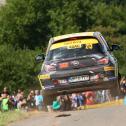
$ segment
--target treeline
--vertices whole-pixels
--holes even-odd
[[[120,71],[122,74],[126,74],[126,22],[126,1],[124,0],[64,0],[7,0],[6,6],[0,6],[0,90],[5,86],[9,86],[10,90],[14,90],[18,88],[23,88],[27,89],[35,87],[38,83],[36,77],[40,69],[40,65],[37,65],[34,60],[35,55],[45,50],[47,44],[50,37],[58,35],[77,32],[92,31],[100,31],[105,37],[109,43],[109,44],[116,43],[121,45],[122,49],[121,51],[116,52],[117,57],[119,61]]]

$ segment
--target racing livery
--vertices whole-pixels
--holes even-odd
[[[114,94],[118,93],[119,89],[118,76],[118,66],[117,61],[113,54],[112,53],[113,50],[117,50],[118,49],[118,45],[113,45],[110,48],[108,44],[105,40],[101,33],[97,32],[83,32],[81,33],[76,33],[59,36],[51,38],[49,42],[46,54],[41,70],[40,74],[38,76],[43,91],[43,95],[47,96],[48,98],[51,96],[67,93],[80,92],[88,91],[89,90],[110,89],[112,94]],[[40,58],[40,54],[39,56],[38,60]]]

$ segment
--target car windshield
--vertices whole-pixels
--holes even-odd
[[[54,48],[48,52],[47,59],[48,61],[53,60],[59,60],[63,59],[72,58],[81,57],[93,54],[102,53],[103,53],[103,49],[101,44],[98,42],[97,43],[89,44],[85,45],[87,44],[72,44],[68,46],[68,45],[66,46]]]

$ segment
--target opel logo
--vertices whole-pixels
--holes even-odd
[[[73,66],[78,66],[79,65],[79,61],[72,61],[71,64],[75,65]]]

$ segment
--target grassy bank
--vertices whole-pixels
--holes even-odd
[[[0,126],[6,126],[10,123],[18,120],[23,119],[28,117],[28,113],[19,111],[9,111],[11,112],[7,112],[1,113],[0,111]]]

